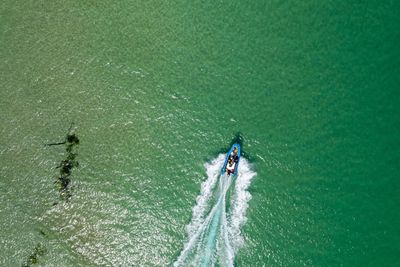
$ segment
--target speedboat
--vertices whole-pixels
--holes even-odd
[[[240,158],[240,146],[238,143],[234,143],[227,154],[225,159],[223,167],[221,171],[221,175],[224,175],[222,174],[226,173],[229,175],[233,174],[232,175],[236,176],[237,174],[238,167]]]

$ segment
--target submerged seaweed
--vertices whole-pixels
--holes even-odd
[[[35,246],[34,250],[28,257],[22,265],[22,267],[28,267],[38,263],[39,261],[39,256],[41,256],[45,254],[47,250],[46,249],[41,243],[39,243]]]
[[[61,142],[46,144],[47,146],[62,145],[62,144],[66,145],[66,158],[60,162],[60,164],[55,168],[59,168],[60,175],[56,177],[55,183],[60,193],[60,197],[64,200],[68,201],[72,195],[72,188],[70,185],[71,181],[70,177],[72,172],[72,168],[80,166],[76,159],[77,155],[74,151],[75,147],[80,143],[79,139],[75,133],[71,133],[72,124],[63,142]]]

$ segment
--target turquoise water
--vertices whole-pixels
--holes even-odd
[[[0,2],[0,74],[0,164],[0,266],[21,266],[39,243],[47,249],[38,259],[41,266],[171,266],[178,260],[191,236],[189,229],[195,217],[193,211],[202,192],[202,184],[208,180],[207,167],[225,151],[238,131],[244,138],[243,148],[251,172],[256,173],[246,189],[250,197],[243,202],[247,206],[240,229],[241,243],[234,252],[234,266],[398,266],[400,249],[399,183],[400,119],[399,101],[400,67],[398,2],[314,1],[303,2],[255,1],[251,3],[213,2],[168,3],[163,1],[7,1]],[[65,146],[44,147],[45,143],[62,141],[72,121],[80,142],[77,159],[81,165],[72,172],[73,195],[69,202],[60,201],[58,192],[53,183],[59,171],[54,168],[65,158]]]

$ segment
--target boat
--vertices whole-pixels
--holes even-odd
[[[234,143],[227,154],[221,171],[221,175],[226,174],[236,176],[238,171],[238,167],[240,158],[240,153],[241,153],[240,149],[240,145],[238,143]]]

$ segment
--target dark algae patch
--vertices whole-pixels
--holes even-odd
[[[25,261],[21,266],[24,267],[28,267],[33,265],[39,263],[39,257],[44,255],[46,252],[46,248],[40,243],[38,243],[35,247],[33,251],[28,257]]]
[[[59,164],[59,165],[55,168],[59,170],[59,175],[56,177],[54,182],[60,194],[60,198],[68,202],[72,196],[71,177],[72,172],[73,168],[78,167],[79,163],[76,159],[77,155],[76,150],[80,142],[78,137],[73,131],[73,125],[72,123],[64,140],[60,142],[50,143],[44,145],[47,146],[54,146],[65,145],[65,157]],[[39,243],[34,247],[33,251],[22,264],[22,267],[28,267],[39,263],[39,258],[44,255],[47,251],[44,245]],[[39,230],[40,235],[45,238],[46,234],[43,230]],[[58,204],[56,201],[53,206]]]
[[[79,139],[72,129],[73,125],[72,123],[64,140],[64,141],[53,143],[44,144],[47,146],[54,146],[65,145],[65,149],[66,153],[65,157],[55,169],[59,169],[59,174],[54,182],[57,188],[60,193],[60,198],[67,201],[71,198],[72,194],[71,180],[72,168],[80,166],[76,158],[77,157],[76,148],[79,144]],[[28,267],[33,265],[39,263],[39,258],[47,252],[45,246],[39,243],[34,247],[33,251],[22,264],[22,267]],[[39,230],[40,235],[44,237],[46,234],[43,230]],[[53,205],[57,205],[56,201]]]
[[[72,169],[79,166],[79,162],[76,159],[77,156],[76,149],[80,142],[76,134],[72,132],[72,124],[66,136],[64,141],[55,143],[46,144],[46,146],[65,145],[66,147],[66,157],[60,163],[56,168],[59,169],[59,176],[56,177],[55,183],[57,188],[60,193],[61,199],[67,201],[71,198],[72,194],[72,187],[70,186],[71,180]]]

